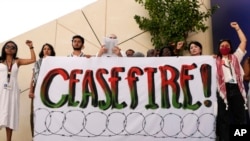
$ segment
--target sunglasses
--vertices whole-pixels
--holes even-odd
[[[17,50],[16,49],[16,48],[17,47],[8,45],[4,47],[6,48],[5,49]]]

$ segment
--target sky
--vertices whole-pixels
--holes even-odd
[[[98,0],[0,0],[0,20],[1,18],[0,27],[0,43],[15,37],[36,28],[40,26],[56,19],[63,16],[76,10],[81,9],[88,5],[97,1]]]

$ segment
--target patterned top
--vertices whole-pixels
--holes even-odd
[[[69,56],[68,54],[68,57],[85,57],[84,53],[82,52],[81,51],[80,55],[74,55],[72,52]]]
[[[40,69],[42,62],[42,58],[41,58],[37,61],[36,62],[34,65],[33,72],[34,73],[33,76],[33,81],[34,85],[35,85],[38,79],[38,77]]]

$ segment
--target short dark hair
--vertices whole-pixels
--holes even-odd
[[[170,52],[170,56],[174,56],[174,54],[173,47],[175,46],[169,45],[165,46],[164,46],[160,49],[159,56],[164,56],[164,49],[168,49]]]
[[[126,52],[128,51],[132,51],[134,53],[136,52],[132,49],[127,49]]]
[[[192,44],[194,44],[199,47],[201,51],[200,54],[201,56],[202,54],[202,44],[200,42],[196,41],[191,41],[188,46],[188,51],[190,52],[191,43]]]
[[[72,43],[74,39],[77,38],[81,40],[84,45],[84,38],[83,37],[79,35],[76,35],[72,37]]]
[[[191,44],[195,44],[196,46],[200,47],[201,51],[202,50],[202,46],[200,42],[196,41],[191,41],[188,46],[188,50],[190,50],[190,48]]]

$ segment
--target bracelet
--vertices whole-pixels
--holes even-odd
[[[30,49],[33,49],[35,47],[30,47]]]
[[[237,31],[242,30],[239,28],[237,29],[235,30]]]

